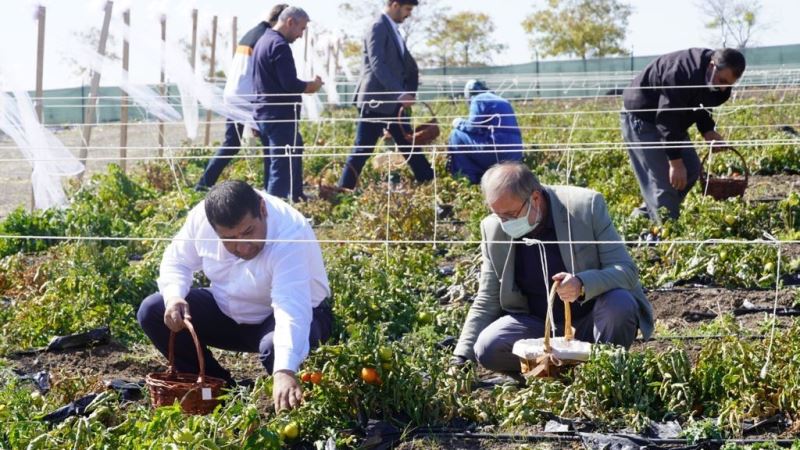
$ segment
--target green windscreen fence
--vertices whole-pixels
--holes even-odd
[[[466,79],[479,78],[487,82],[490,88],[509,98],[562,98],[618,95],[638,71],[643,68],[657,56],[637,56],[580,60],[540,61],[517,65],[484,67],[423,69],[419,95],[422,100],[438,97],[457,97],[461,95]],[[744,88],[759,86],[769,86],[779,89],[783,87],[800,86],[800,44],[745,49],[749,69],[739,84]],[[81,124],[84,120],[89,86],[76,88],[49,90],[43,94],[44,123],[53,126],[65,126]],[[119,122],[121,115],[120,102],[124,94],[118,87],[102,87],[99,91],[96,114],[98,123]],[[350,105],[357,80],[340,79],[336,85],[343,106]],[[129,110],[129,121],[153,121],[144,108],[131,103]],[[178,88],[171,84],[167,90],[167,101],[180,111],[180,101]],[[323,94],[322,101],[326,103],[327,99]]]

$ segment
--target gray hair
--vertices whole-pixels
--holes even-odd
[[[510,194],[521,200],[524,200],[530,197],[532,193],[543,188],[537,178],[524,163],[507,161],[493,166],[484,174],[481,180],[481,187],[486,203],[489,204],[493,203],[502,195]]]
[[[289,6],[281,12],[279,18],[279,22],[287,22],[290,18],[296,21],[310,21],[309,15],[302,8],[291,6]]]

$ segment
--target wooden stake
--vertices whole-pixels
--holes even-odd
[[[90,95],[87,107],[84,113],[84,125],[82,128],[82,146],[79,159],[85,164],[90,143],[93,126],[96,121],[96,107],[101,73],[95,70],[92,75],[90,91]],[[98,54],[105,56],[113,5],[113,1],[107,1],[105,7],[105,14],[98,47]]]
[[[192,68],[195,69],[196,67],[197,42],[198,32],[198,10],[193,8],[192,15],[192,30],[191,53],[191,57],[190,59]]]
[[[129,103],[127,95],[124,92],[121,101],[121,110],[120,119],[121,123],[120,132],[120,165],[124,172],[127,172],[127,151],[128,139]],[[130,46],[128,40],[123,40],[123,53],[122,60],[123,76],[127,82],[129,68]],[[130,10],[126,10],[123,14],[123,20],[126,28],[130,29]]]
[[[36,92],[36,112],[39,122],[43,124],[43,72],[44,54],[45,36],[46,14],[46,8],[43,6],[39,6],[38,11],[38,30],[37,53]]]
[[[165,73],[166,53],[166,15],[161,15],[161,60],[160,85],[160,91],[162,98],[166,96],[166,87],[165,83],[166,79]],[[165,132],[163,120],[159,120],[158,131],[158,140],[159,144],[158,157],[163,157],[165,142]]]
[[[211,51],[209,73],[209,80],[213,79],[215,75],[215,66],[217,35],[217,30],[218,20],[217,16],[214,16],[212,22]],[[208,147],[210,143],[210,135],[211,129],[212,111],[209,109],[206,114],[206,124],[205,131],[204,146]]]
[[[40,123],[44,125],[43,106],[43,78],[44,56],[46,13],[46,8],[43,6],[39,6],[37,15],[38,23],[37,51],[36,62],[36,103],[35,107],[37,116]],[[35,197],[33,189],[33,184],[31,184],[30,193],[30,209],[32,212],[35,208]]]
[[[232,19],[232,54],[235,55],[238,45],[238,18],[239,17],[235,16]]]

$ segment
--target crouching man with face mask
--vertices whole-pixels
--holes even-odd
[[[475,360],[488,370],[517,375],[521,369],[518,357],[512,354],[512,347],[517,340],[543,337],[548,295],[553,282],[561,281],[553,311],[555,327],[563,335],[565,302],[570,304],[576,339],[589,342],[610,343],[629,348],[640,329],[645,339],[651,336],[654,324],[652,307],[643,292],[635,265],[612,224],[603,196],[597,192],[577,187],[541,185],[526,165],[516,162],[506,162],[490,168],[482,178],[481,185],[485,200],[492,213],[482,221],[482,262],[478,294],[469,312],[451,362],[458,366],[469,360]]]

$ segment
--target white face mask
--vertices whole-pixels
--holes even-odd
[[[528,220],[532,206],[532,200],[529,199],[527,212],[521,217],[515,219],[504,221],[501,219],[501,227],[505,233],[509,235],[513,239],[517,239],[528,234],[536,229],[542,223],[541,210],[537,210],[537,216],[533,225],[528,222]]]
[[[706,82],[711,92],[716,92],[721,91],[719,87],[714,85],[714,78],[716,75],[718,70],[716,65],[714,65],[712,70],[711,71],[709,76],[707,71],[707,78]]]

